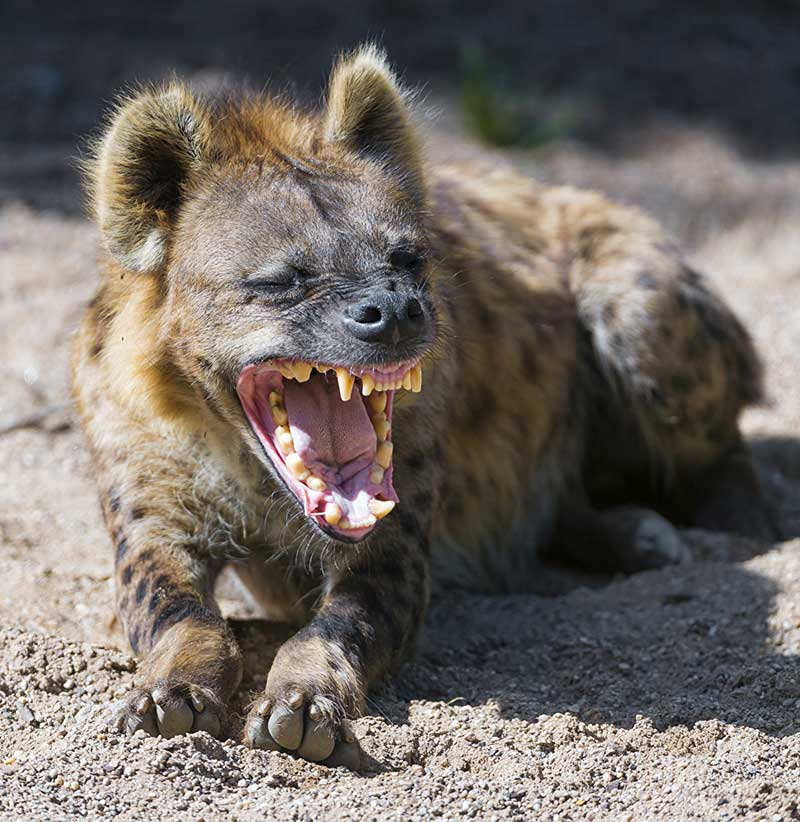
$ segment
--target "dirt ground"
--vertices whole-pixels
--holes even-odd
[[[95,280],[98,236],[81,214],[80,196],[66,156],[74,154],[75,136],[93,127],[102,98],[142,67],[165,34],[153,24],[149,40],[126,17],[108,21],[105,51],[68,54],[48,26],[70,44],[72,21],[47,19],[29,57],[18,57],[17,87],[0,87],[17,114],[0,129],[0,599],[0,819],[50,820],[119,815],[129,820],[514,819],[800,819],[800,195],[800,159],[792,147],[786,107],[798,88],[798,60],[778,47],[797,25],[776,20],[781,2],[730,46],[730,16],[706,37],[707,82],[675,90],[695,62],[678,21],[670,29],[683,49],[663,47],[649,65],[643,49],[597,78],[597,100],[609,102],[614,78],[623,90],[617,111],[644,111],[611,139],[593,139],[591,129],[538,148],[496,152],[543,180],[594,187],[647,209],[663,220],[749,324],[767,364],[768,403],[745,416],[745,427],[786,541],[763,546],[699,531],[686,532],[696,560],[694,565],[610,580],[548,568],[536,594],[492,597],[449,592],[436,596],[418,655],[373,700],[355,730],[370,761],[361,775],[304,763],[282,754],[248,751],[233,738],[219,743],[203,733],[168,741],[107,733],[108,704],[125,692],[137,668],[118,633],[112,610],[112,552],[102,528],[89,466],[68,400],[66,348]],[[433,144],[463,128],[451,74],[434,60],[434,35],[427,31],[416,58],[397,50],[414,14],[385,29],[397,62],[408,61],[412,80],[433,73],[424,109]],[[219,595],[245,650],[246,672],[238,706],[262,683],[283,628],[253,618],[224,579]],[[198,21],[172,61],[197,78],[227,67]],[[606,32],[641,33],[616,4],[616,26],[601,19],[584,45],[589,60],[608,39]],[[339,35],[308,24],[302,36],[322,42],[302,80],[321,70]],[[736,60],[763,46],[772,57],[742,80]],[[512,65],[518,22],[510,13],[503,30],[489,26],[489,43],[508,32]],[[581,49],[558,29],[544,54]],[[16,19],[28,38],[37,26],[22,10]],[[114,50],[130,30],[128,61]],[[544,22],[559,15],[553,2],[539,9]],[[292,68],[285,50],[266,65]],[[110,61],[101,82],[90,60]],[[5,430],[30,414],[29,427]],[[650,79],[630,74],[632,60]],[[755,126],[766,113],[776,126]],[[6,32],[3,46],[21,48]]]

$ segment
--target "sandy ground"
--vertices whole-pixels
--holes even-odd
[[[63,156],[72,122],[57,132],[58,144],[35,146],[17,161],[0,155],[0,566],[0,819],[40,820],[119,815],[124,819],[552,819],[800,819],[800,231],[800,163],[781,153],[743,153],[710,125],[636,128],[613,150],[564,141],[534,153],[505,154],[541,179],[595,187],[652,211],[683,241],[693,262],[712,277],[750,326],[767,363],[770,403],[747,413],[745,423],[765,486],[776,506],[786,541],[769,547],[696,531],[686,533],[697,560],[693,566],[607,580],[552,569],[542,580],[543,595],[489,597],[450,593],[436,597],[419,654],[370,704],[369,715],[355,724],[369,763],[363,774],[331,771],[278,754],[248,751],[234,739],[218,742],[203,734],[167,741],[107,734],[108,704],[125,692],[136,672],[112,617],[111,547],[102,527],[86,455],[67,400],[67,344],[95,283],[96,232],[83,218]],[[246,652],[246,674],[237,707],[262,683],[283,629],[252,619],[223,581],[220,597]],[[41,409],[51,409],[29,427],[5,432],[3,427]],[[435,130],[460,127],[447,101]]]

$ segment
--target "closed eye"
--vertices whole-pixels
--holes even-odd
[[[394,249],[389,256],[389,263],[394,268],[406,270],[413,274],[419,273],[423,268],[425,261],[424,257],[420,252],[406,249]]]
[[[307,271],[291,266],[266,273],[259,272],[245,279],[242,284],[245,288],[269,292],[302,287],[310,277]]]

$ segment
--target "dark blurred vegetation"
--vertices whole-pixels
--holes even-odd
[[[430,99],[450,101],[476,136],[495,145],[535,146],[568,136],[604,150],[618,150],[636,130],[676,122],[714,129],[729,136],[741,149],[758,156],[795,155],[800,131],[800,11],[799,0],[676,2],[665,0],[536,0],[530,2],[430,0],[404,2],[296,0],[290,3],[205,0],[71,3],[29,0],[3,0],[0,13],[0,199],[20,198],[71,210],[78,204],[75,169],[68,161],[82,137],[95,128],[116,91],[134,83],[160,79],[174,72],[209,84],[234,80],[291,90],[308,101],[318,100],[332,55],[371,37],[382,42],[407,81],[426,90]]]

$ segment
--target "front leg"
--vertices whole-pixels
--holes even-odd
[[[244,740],[250,747],[290,750],[309,760],[358,769],[361,753],[346,721],[362,714],[367,690],[395,668],[411,649],[423,618],[429,595],[428,542],[414,516],[405,512],[398,512],[393,526],[364,548],[359,561],[347,570],[332,571],[326,581],[327,593],[311,622],[281,647],[270,670],[264,694],[253,704],[245,725]]]
[[[117,706],[115,724],[119,730],[132,733],[141,728],[152,735],[171,736],[201,729],[218,736],[224,729],[227,702],[241,679],[241,655],[213,597],[213,584],[221,563],[210,555],[203,538],[203,514],[208,501],[195,497],[176,500],[174,488],[190,487],[191,464],[169,456],[167,449],[141,448],[141,453],[126,452],[126,459],[111,460],[99,453],[97,463],[105,491],[102,495],[105,520],[114,541],[116,560],[117,612],[133,652],[141,659],[138,675],[140,686]]]

